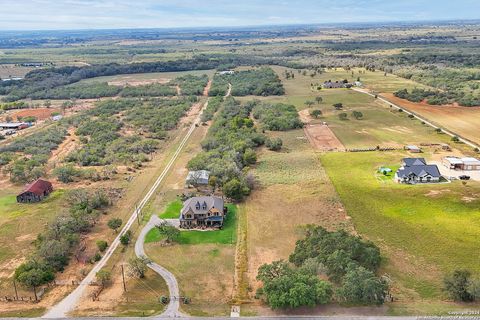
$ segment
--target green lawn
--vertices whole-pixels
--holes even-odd
[[[236,242],[237,208],[234,204],[227,204],[228,212],[223,229],[219,230],[205,231],[196,230],[186,231],[181,231],[178,241],[181,244],[206,244],[210,243],[221,244],[232,244]],[[146,236],[145,243],[148,243],[160,241],[162,237],[159,233],[158,229],[154,228]],[[167,208],[171,206],[172,202]],[[178,217],[177,213],[176,217]]]
[[[166,208],[164,212],[159,215],[160,218],[165,219],[173,219],[178,218],[183,205],[181,199],[176,199],[178,200],[169,203]]]
[[[387,152],[383,153],[332,153],[324,154],[320,158],[355,225],[357,232],[380,245],[386,257],[385,271],[394,276],[401,286],[414,290],[422,299],[441,295],[441,280],[444,273],[457,269],[468,269],[478,274],[480,270],[480,256],[477,251],[480,246],[480,201],[478,197],[480,186],[479,182],[470,182],[465,186],[458,181],[450,184],[402,185],[395,183],[386,183],[376,178],[375,173],[380,166],[398,163],[406,154],[402,152]]]

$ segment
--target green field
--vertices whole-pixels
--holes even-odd
[[[444,273],[457,269],[468,269],[474,272],[480,272],[480,257],[477,252],[480,245],[480,200],[477,195],[480,191],[480,183],[470,182],[464,186],[459,181],[450,184],[402,185],[390,181],[380,181],[375,178],[375,172],[381,166],[398,164],[405,153],[389,152],[387,153],[349,153],[347,157],[344,153],[333,153],[323,154],[320,158],[355,225],[356,231],[380,245],[385,256],[384,271],[394,277],[395,287],[403,288],[401,294],[411,297],[430,298],[442,296],[441,289],[441,281]]]
[[[178,218],[183,205],[180,199],[176,199],[178,200],[169,203],[166,208],[164,212],[159,215],[160,218],[165,219],[171,219]]]
[[[227,204],[228,212],[222,230],[202,231],[198,230],[182,231],[178,240],[178,243],[183,244],[206,244],[210,243],[223,244],[232,244],[236,243],[237,209],[236,205]],[[146,236],[145,243],[157,242],[163,239],[162,235],[160,235],[158,229],[154,227]],[[179,208],[177,201],[168,204],[166,213],[170,209],[174,208],[178,210],[174,218],[178,218],[181,204]],[[165,218],[163,214],[159,217]]]

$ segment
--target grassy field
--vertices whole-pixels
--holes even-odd
[[[293,251],[295,243],[302,235],[302,227],[308,224],[318,224],[330,229],[344,228],[348,230],[353,230],[332,185],[329,181],[315,153],[306,139],[303,130],[294,130],[289,132],[269,133],[269,135],[281,137],[285,147],[279,152],[264,150],[259,155],[257,167],[252,171],[260,185],[240,208],[247,214],[247,247],[248,279],[249,283],[245,286],[250,288],[250,297],[252,297],[259,285],[256,279],[257,271],[260,265],[281,259],[288,259],[289,254]]]
[[[235,205],[229,204],[228,206],[228,213],[225,221],[224,226],[221,230],[209,231],[192,230],[186,231],[182,231],[178,240],[179,244],[205,244],[209,243],[226,244],[234,244],[236,240],[236,230],[237,222],[236,217],[237,213],[237,209]],[[159,234],[158,229],[154,228],[146,236],[145,243],[157,242],[163,239],[163,236]],[[167,210],[177,204],[171,203],[167,206]],[[176,218],[178,218],[181,205],[178,211],[177,210]]]
[[[132,74],[123,74],[111,76],[105,76],[87,79],[80,81],[80,83],[106,82],[139,81],[137,82],[159,79],[174,79],[181,76],[188,75],[195,75],[199,76],[205,74],[206,74],[212,77],[215,71],[213,70],[192,70],[194,71],[171,72],[146,73]]]
[[[480,183],[470,182],[465,186],[458,182],[447,184],[435,184],[413,186],[401,185],[387,179],[376,180],[375,173],[379,166],[394,166],[408,154],[397,152],[386,153],[361,153],[349,154],[331,153],[322,155],[321,160],[355,225],[356,230],[362,235],[372,240],[380,246],[386,259],[382,270],[393,277],[397,296],[400,300],[419,299],[439,299],[443,297],[441,290],[441,281],[444,273],[461,268],[467,268],[474,272],[480,272],[480,257],[477,253],[480,242],[478,235],[480,231],[480,201],[477,196],[480,189]]]
[[[20,259],[30,252],[32,241],[36,239],[37,235],[44,225],[50,221],[64,206],[64,190],[55,190],[46,200],[36,204],[20,204],[16,202],[16,193],[21,191],[21,187],[17,189],[6,189],[0,190],[0,241],[2,245],[0,249],[0,265],[2,266],[1,277],[8,277],[15,266],[15,260]]]
[[[178,218],[183,205],[181,200],[179,199],[178,199],[168,204],[164,212],[159,215],[160,218],[165,219],[169,219]]]

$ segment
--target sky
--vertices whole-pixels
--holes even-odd
[[[365,22],[415,21],[438,20],[480,19],[480,0],[303,0],[296,1],[280,0],[119,0],[0,0],[0,30],[110,29],[123,28],[152,28],[254,26],[269,25],[306,24]]]

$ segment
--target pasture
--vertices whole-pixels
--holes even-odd
[[[407,185],[400,185],[389,179],[376,179],[375,172],[381,166],[396,166],[402,157],[409,156],[403,152],[386,152],[384,153],[350,153],[347,157],[340,153],[322,154],[320,158],[359,234],[373,241],[380,246],[385,257],[382,270],[393,278],[394,295],[402,302],[413,300],[432,299],[437,301],[445,298],[441,290],[443,274],[461,268],[479,272],[480,258],[477,253],[480,242],[478,235],[480,231],[480,215],[478,194],[480,190],[480,184],[471,181],[464,185],[458,181],[449,184]]]

